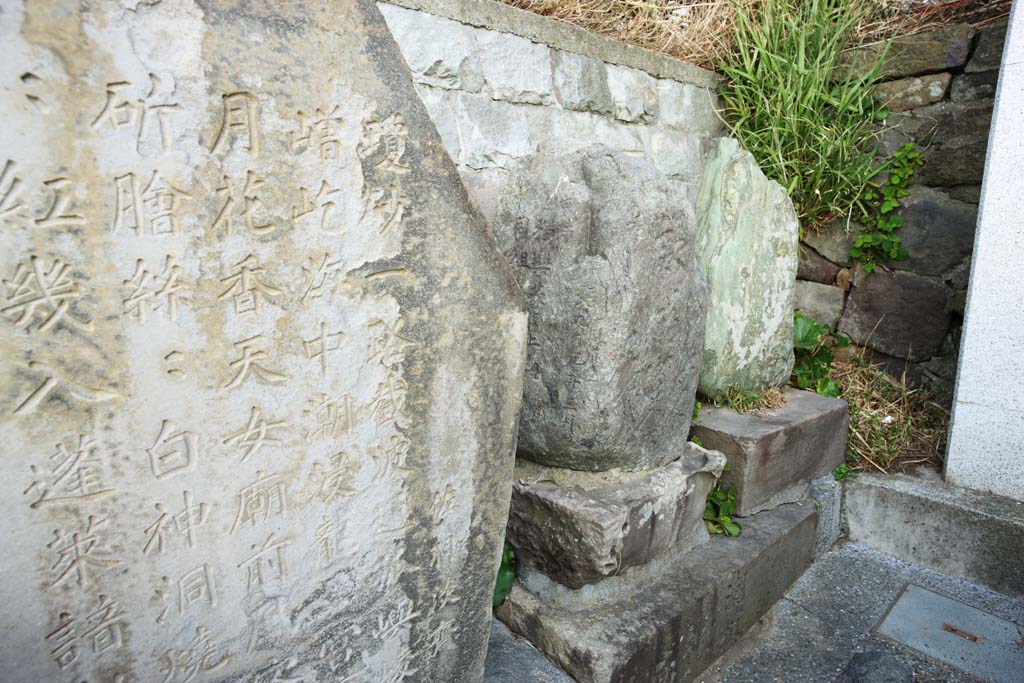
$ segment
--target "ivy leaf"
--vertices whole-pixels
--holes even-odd
[[[883,214],[888,213],[899,207],[899,203],[892,199],[888,199],[883,202],[879,208],[879,211]]]

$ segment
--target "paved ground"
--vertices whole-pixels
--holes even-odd
[[[847,544],[825,555],[800,578],[768,617],[698,680],[704,683],[830,683],[839,680],[868,683],[978,683],[982,680],[917,653],[907,647],[870,632],[882,620],[906,584],[913,583],[1015,623],[1024,629],[1024,603],[959,579],[911,565],[859,545]]]
[[[980,679],[919,654],[912,649],[871,633],[908,583],[913,583],[1020,625],[1024,634],[1024,601],[1015,600],[970,583],[915,566],[855,544],[846,544],[824,556],[788,591],[784,599],[727,654],[697,680],[701,683],[832,683],[840,680],[850,683],[984,683]],[[501,623],[493,622],[485,683],[572,683],[572,679],[558,669],[528,643],[513,636]]]

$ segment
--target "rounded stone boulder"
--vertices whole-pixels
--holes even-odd
[[[672,182],[647,163],[601,146],[592,146],[566,156],[538,155],[529,166],[510,178],[499,198],[493,226],[500,251],[507,257],[526,294],[530,319],[527,367],[518,443],[519,456],[544,464],[588,471],[652,469],[678,458],[688,437],[703,343],[708,290],[694,260],[695,219],[683,187]]]

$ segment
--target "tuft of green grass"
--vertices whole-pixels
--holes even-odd
[[[737,8],[734,40],[735,51],[723,59],[719,70],[727,77],[719,89],[731,133],[753,156],[767,176],[781,183],[793,200],[805,228],[821,225],[832,217],[849,214],[872,177],[877,173],[873,123],[885,117],[872,92],[886,50],[882,50],[876,63],[860,73],[850,73],[840,67],[840,55],[851,41],[856,26],[870,9],[862,0],[766,0],[752,4],[742,4]]]

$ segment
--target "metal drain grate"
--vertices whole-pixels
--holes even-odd
[[[878,626],[876,632],[971,674],[996,683],[1024,683],[1024,628],[991,614],[915,585],[908,585]]]

